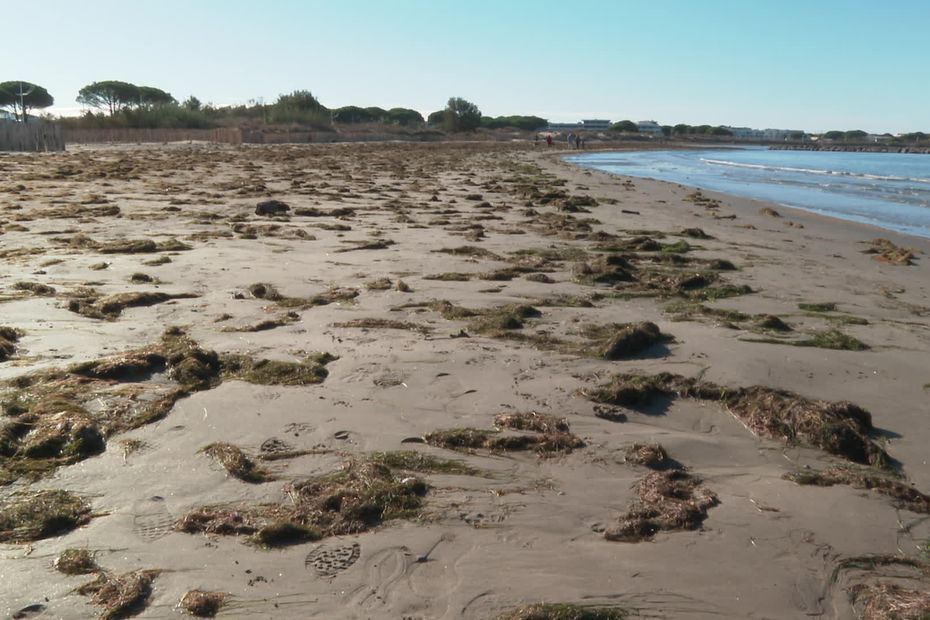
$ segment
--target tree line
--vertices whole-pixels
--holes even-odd
[[[476,105],[459,97],[450,97],[446,107],[424,118],[417,110],[399,107],[392,108],[349,106],[327,109],[310,91],[300,90],[281,95],[271,104],[253,100],[246,105],[218,106],[203,103],[194,95],[180,102],[170,93],[160,88],[116,80],[94,81],[80,89],[76,101],[89,109],[81,116],[57,119],[66,126],[83,127],[209,128],[219,126],[265,124],[297,124],[320,128],[331,127],[333,123],[346,124],[378,123],[406,127],[433,127],[455,132],[472,131],[480,127],[537,130],[547,126],[547,120],[533,116],[483,116]],[[48,108],[54,104],[54,99],[44,87],[25,81],[0,82],[0,108],[9,108],[17,121],[27,120],[30,111]]]

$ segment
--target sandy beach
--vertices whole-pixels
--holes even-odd
[[[0,382],[0,618],[183,617],[201,590],[202,612],[233,618],[528,619],[541,603],[612,607],[632,618],[876,618],[889,605],[930,589],[930,287],[930,241],[777,206],[650,180],[621,178],[577,168],[533,144],[443,143],[250,146],[177,145],[81,147],[54,154],[0,154]]]

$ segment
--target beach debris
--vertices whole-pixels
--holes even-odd
[[[862,618],[869,620],[923,620],[930,617],[930,592],[926,589],[911,589],[894,583],[884,582],[870,584],[856,584],[850,591],[856,605],[862,608]]]
[[[774,209],[769,207],[764,207],[759,210],[759,214],[769,217],[776,218],[780,218],[782,217],[780,213]]]
[[[255,332],[266,331],[291,324],[300,320],[300,315],[295,312],[289,312],[276,318],[270,319],[265,319],[254,323],[238,326],[229,326],[225,327],[220,331],[227,332]]]
[[[717,495],[702,485],[700,479],[681,469],[650,472],[636,486],[637,499],[626,513],[620,517],[618,525],[606,530],[604,535],[608,541],[637,542],[651,539],[660,531],[698,530],[706,518],[709,509],[719,504]]]
[[[439,458],[422,452],[414,451],[390,451],[372,453],[368,457],[371,462],[389,467],[391,470],[427,474],[441,473],[441,474],[473,476],[479,474],[478,470],[469,466],[462,461]]]
[[[125,308],[138,307],[145,307],[160,304],[171,300],[199,298],[199,295],[188,293],[171,294],[158,291],[132,292],[120,293],[103,297],[99,296],[94,290],[75,292],[73,298],[69,301],[67,306],[68,310],[90,318],[106,320],[116,320]]]
[[[196,589],[187,592],[182,598],[179,603],[179,607],[191,615],[195,617],[211,618],[216,616],[223,606],[231,596],[229,593],[214,591],[207,591]]]
[[[20,281],[13,284],[12,287],[14,290],[28,292],[35,296],[52,296],[56,294],[56,289],[50,286],[34,282]]]
[[[284,308],[299,310],[319,306],[325,306],[333,303],[348,302],[354,300],[359,294],[358,289],[333,287],[322,293],[307,298],[283,296],[273,284],[261,282],[250,285],[247,289],[248,294],[254,298],[271,301]]]
[[[631,463],[647,467],[651,469],[658,470],[664,469],[670,467],[672,463],[662,445],[657,443],[634,443],[627,448],[625,455],[625,460]]]
[[[755,320],[755,325],[757,328],[782,332],[792,331],[792,328],[779,317],[775,315],[762,315]]]
[[[798,308],[807,312],[824,313],[836,311],[838,305],[834,302],[803,302],[798,304]]]
[[[590,326],[582,332],[588,339],[597,342],[595,356],[608,360],[617,360],[628,359],[637,355],[656,344],[670,340],[670,336],[662,333],[656,324],[647,321],[633,324],[611,324],[604,326]]]
[[[382,291],[391,289],[394,286],[390,278],[384,277],[382,278],[378,278],[374,280],[371,280],[365,283],[366,290],[377,291]]]
[[[0,431],[0,483],[8,483],[21,477],[35,478],[61,465],[74,463],[105,450],[107,437],[159,420],[169,413],[175,402],[197,391],[210,389],[227,380],[238,380],[256,384],[296,386],[321,383],[327,375],[325,365],[336,358],[324,353],[309,355],[297,362],[253,358],[243,354],[223,353],[202,349],[181,330],[171,327],[156,344],[117,355],[76,364],[64,369],[51,369],[21,376],[6,382],[7,391],[0,398],[3,415]],[[106,403],[98,412],[98,403]]]
[[[384,329],[415,331],[422,333],[427,333],[431,331],[430,327],[412,322],[388,319],[376,318],[360,318],[347,321],[333,323],[332,326],[336,328]]]
[[[885,472],[861,467],[853,467],[845,465],[835,465],[820,471],[809,469],[804,469],[786,474],[783,477],[800,485],[809,485],[825,487],[841,484],[850,486],[856,489],[869,490],[890,498],[895,507],[921,514],[930,514],[930,496],[926,495],[898,477]]]
[[[91,603],[103,608],[98,617],[102,620],[115,620],[128,617],[141,612],[147,605],[152,593],[152,586],[156,578],[162,572],[158,570],[138,570],[119,575],[114,574],[104,571],[99,572],[96,579],[77,588],[77,593],[91,597]]]
[[[629,612],[622,607],[586,604],[552,603],[538,603],[525,605],[496,616],[496,620],[623,620],[629,617]]]
[[[914,265],[913,260],[916,254],[916,250],[898,246],[888,239],[882,238],[876,238],[869,242],[871,246],[863,251],[863,253],[870,254],[878,261],[896,265]]]
[[[8,360],[16,352],[16,345],[23,334],[22,330],[17,329],[5,326],[0,326],[0,362]]]
[[[760,386],[729,388],[700,380],[664,372],[653,375],[628,373],[615,375],[606,383],[592,389],[581,391],[584,396],[595,402],[632,408],[642,407],[658,396],[692,398],[719,402],[753,433],[764,437],[780,439],[790,444],[807,444],[854,462],[888,469],[893,462],[883,448],[869,437],[874,431],[870,413],[853,403],[812,400],[791,392]]]
[[[462,256],[474,258],[479,258],[491,260],[505,260],[499,255],[482,247],[474,246],[470,246],[466,245],[452,248],[442,248],[438,250],[433,250],[433,252],[449,254],[455,256]]]
[[[62,490],[42,490],[38,491],[22,490],[4,498],[0,504],[0,543],[17,543],[30,542],[66,533],[89,522],[92,516],[90,507],[85,500],[70,492]]]
[[[323,210],[315,207],[300,207],[293,210],[293,215],[305,217],[336,217],[338,218],[355,216],[355,209],[347,207],[340,207],[327,210]],[[349,230],[347,228],[339,230]]]
[[[271,481],[277,478],[255,463],[253,459],[246,455],[240,447],[224,442],[214,442],[198,451],[211,457],[217,462],[232,476],[244,482],[253,483],[262,483]]]
[[[468,452],[476,450],[487,450],[492,452],[533,451],[542,456],[550,456],[560,454],[567,454],[586,445],[583,440],[570,432],[564,431],[554,431],[528,434],[524,433],[517,434],[505,433],[499,430],[489,430],[470,428],[458,428],[436,431],[423,435],[426,443],[437,447]]]
[[[360,240],[347,240],[343,242],[353,245],[352,247],[336,249],[334,252],[339,253],[343,253],[360,250],[380,250],[389,248],[391,246],[396,245],[394,241],[387,239],[375,239],[370,241]]]
[[[696,228],[688,228],[682,229],[679,233],[679,235],[697,239],[714,239],[712,237],[703,231],[703,229],[694,227]]]
[[[279,547],[318,539],[328,536],[359,533],[393,519],[415,518],[419,513],[428,485],[414,476],[397,476],[389,466],[364,459],[354,459],[334,473],[289,483],[284,489],[290,500],[283,504],[254,504],[205,506],[188,512],[176,525],[178,530],[189,533],[247,536],[250,542],[265,547]]]
[[[89,550],[85,548],[68,548],[61,553],[54,561],[55,568],[60,572],[69,575],[80,575],[94,573],[100,570],[93,553]]]
[[[900,555],[865,555],[839,559],[833,571],[832,581],[839,581],[841,572],[855,615],[866,620],[923,620],[930,617],[930,566],[925,560]]]
[[[494,425],[500,428],[523,431],[530,431],[540,433],[550,433],[557,432],[566,433],[570,430],[566,419],[549,414],[533,412],[518,412],[516,413],[501,413],[495,416]]]
[[[255,214],[259,216],[273,217],[274,216],[286,215],[289,210],[290,212],[290,206],[283,202],[278,200],[266,200],[258,203],[255,208]]]

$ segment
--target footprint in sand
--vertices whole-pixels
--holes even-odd
[[[153,542],[162,538],[172,531],[175,519],[164,505],[164,499],[158,496],[153,497],[137,504],[136,511],[133,516],[133,533],[145,542]]]
[[[294,447],[290,444],[282,440],[275,437],[267,439],[260,445],[260,452],[265,455],[271,455],[291,452],[294,451]]]
[[[317,576],[331,578],[352,566],[360,558],[360,544],[356,542],[349,545],[333,545],[321,544],[307,554],[304,567],[315,572]]]
[[[365,563],[368,572],[367,585],[356,591],[352,601],[356,606],[373,607],[382,607],[388,604],[388,598],[398,583],[406,578],[410,562],[410,552],[408,548],[403,546],[384,549],[370,556]]]
[[[313,432],[316,427],[309,423],[297,422],[299,423],[290,423],[284,426],[282,430],[287,434],[292,434],[298,437],[300,433],[306,433]]]

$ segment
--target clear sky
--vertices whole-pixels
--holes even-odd
[[[663,124],[683,123],[820,130],[861,129],[872,132],[930,131],[930,80],[926,79],[930,50],[930,0],[346,0],[161,0],[152,3],[139,0],[34,1],[5,3],[0,14],[4,30],[0,80],[23,79],[43,85],[57,98],[53,112],[71,114],[80,110],[74,99],[81,86],[97,80],[115,79],[162,88],[181,100],[192,94],[218,105],[273,99],[295,89],[310,89],[328,108],[349,105],[414,108],[426,114],[443,107],[450,96],[463,96],[489,115],[534,114],[557,122],[588,118],[655,120]]]

